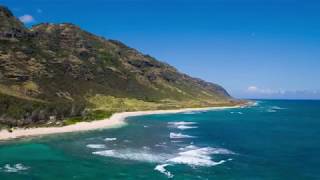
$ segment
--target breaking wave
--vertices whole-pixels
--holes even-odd
[[[214,148],[208,147],[200,148],[196,146],[191,145],[184,148],[179,148],[180,152],[176,154],[154,153],[144,150],[125,149],[121,150],[112,150],[96,151],[91,154],[122,159],[140,161],[144,162],[161,163],[183,164],[193,166],[214,166],[226,162],[223,160],[216,162],[212,160],[211,155],[218,154],[234,154],[233,152],[226,149],[220,148]]]
[[[277,110],[281,110],[286,109],[288,108],[284,108],[277,106],[272,106],[271,109]]]
[[[182,125],[175,127],[181,130],[191,129],[198,128],[197,126],[191,126]]]
[[[118,139],[116,138],[106,138],[103,140],[108,141],[116,141]]]
[[[193,145],[188,145],[188,146],[180,148],[179,147],[179,151],[184,151],[192,149],[194,149],[199,148],[197,146]]]
[[[103,144],[89,144],[85,146],[88,148],[95,149],[102,149],[107,147]]]
[[[165,167],[172,165],[170,164],[160,164],[162,165],[158,165],[153,169],[158,171],[159,171],[159,172],[164,174],[169,178],[173,178],[174,176],[172,173],[165,169]]]
[[[271,113],[278,112],[276,110],[272,109],[268,109],[267,112]]]
[[[232,114],[238,114],[242,115],[244,113],[240,112],[229,112]]]
[[[126,150],[113,150],[97,151],[92,153],[95,155],[99,155],[109,157],[118,158],[122,159],[139,161],[146,162],[160,163],[164,162],[168,159],[169,155],[167,154],[152,153],[144,150],[143,151],[128,149],[124,149]]]
[[[198,124],[195,122],[188,122],[184,121],[180,121],[178,122],[170,122],[168,123],[171,127],[180,129],[181,130],[189,129],[198,128],[197,126],[190,126],[193,125]]]
[[[184,121],[181,121],[177,122],[169,122],[168,124],[177,126],[182,125],[193,125],[198,123],[194,122],[188,122]]]
[[[179,140],[173,140],[170,142],[175,143],[180,143],[184,141]]]
[[[277,106],[273,106],[269,107],[266,111],[272,113],[282,110],[284,110],[288,108],[284,108]]]
[[[210,148],[212,147],[199,148],[195,146],[191,145],[193,146],[188,146],[184,148],[182,152],[178,153],[178,156],[175,157],[167,160],[167,162],[178,164],[185,164],[191,166],[215,166],[223,163],[227,161],[223,160],[217,162],[212,160],[211,155],[216,154],[234,154],[233,152],[226,149],[220,148]]]
[[[187,135],[180,133],[173,133],[171,132],[169,136],[170,136],[171,139],[176,139],[191,138],[196,138],[193,136]]]
[[[22,165],[24,164],[19,163],[11,166],[10,164],[6,164],[4,167],[0,167],[0,171],[8,172],[9,173],[13,173],[21,171],[24,171],[29,169],[29,167]]]
[[[155,163],[155,167],[154,170],[159,172],[165,175],[169,178],[173,178],[174,176],[171,172],[167,170],[167,166],[182,165],[193,167],[206,167],[215,166],[224,163],[230,159],[215,161],[212,156],[220,154],[235,154],[231,151],[226,149],[221,148],[203,147],[198,147],[192,143],[186,146],[182,147],[180,142],[183,142],[184,139],[191,138],[196,138],[198,137],[176,132],[170,132],[169,136],[171,140],[169,141],[172,143],[180,143],[175,145],[175,150],[167,151],[169,146],[166,142],[159,143],[152,146],[142,146],[141,148],[137,148],[109,149],[96,150],[91,154],[95,155],[127,160],[144,162]],[[197,122],[177,121],[175,122],[168,122],[169,127],[177,128],[181,130],[197,128]],[[105,145],[99,146],[102,144],[91,144],[86,146],[94,149],[105,148]],[[105,141],[113,141],[118,140],[115,138],[105,138]],[[159,149],[158,147],[164,148],[166,151],[155,151]],[[127,139],[122,142],[129,142]]]

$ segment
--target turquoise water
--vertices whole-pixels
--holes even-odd
[[[244,108],[164,115],[154,115],[129,118],[127,126],[117,129],[102,130],[90,132],[59,135],[8,142],[0,144],[0,180],[19,179],[27,180],[48,179],[52,180],[61,179],[166,179],[170,178],[177,179],[297,179],[320,179],[320,101],[258,101],[258,105],[248,108]]]

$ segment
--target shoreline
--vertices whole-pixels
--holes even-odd
[[[35,128],[21,129],[23,128],[14,129],[12,133],[7,130],[0,130],[0,142],[10,140],[31,137],[39,137],[47,135],[59,134],[66,133],[86,131],[90,131],[94,130],[103,129],[115,128],[120,127],[126,124],[125,120],[129,117],[148,115],[159,114],[172,114],[188,112],[197,111],[204,111],[224,109],[238,108],[243,107],[248,105],[238,105],[234,106],[226,106],[216,107],[194,108],[187,108],[172,110],[156,110],[142,111],[126,112],[114,113],[111,117],[101,120],[97,120],[89,122],[80,122],[75,124],[59,127],[45,127]]]

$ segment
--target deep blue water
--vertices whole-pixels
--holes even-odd
[[[320,179],[320,101],[258,101],[257,105],[252,107],[177,114],[157,115],[142,116],[129,118],[127,126],[117,129],[110,129],[81,133],[75,133],[0,143],[0,180],[25,179],[167,179],[171,177],[175,179],[288,179]]]

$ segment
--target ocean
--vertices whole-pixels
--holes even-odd
[[[268,100],[257,100],[255,105],[250,107],[207,111],[199,111],[175,114],[150,115],[128,118],[126,126],[120,128],[46,136],[39,138],[31,138],[0,143],[0,180],[30,180],[85,179],[99,180],[106,179],[181,179],[247,179],[251,180],[268,179],[287,179],[291,180],[320,179],[320,101]]]

